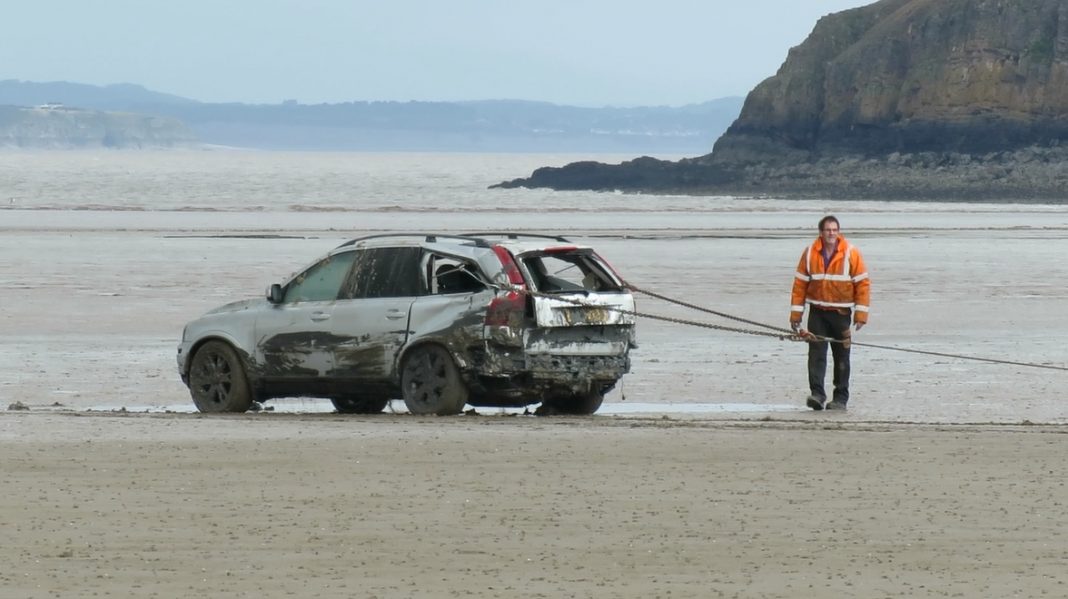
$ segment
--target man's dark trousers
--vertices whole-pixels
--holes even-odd
[[[809,343],[808,370],[810,392],[814,397],[827,398],[824,386],[824,380],[827,362],[827,346],[830,345],[834,363],[833,376],[833,401],[845,403],[849,400],[850,349],[848,343],[831,343],[824,341]],[[843,340],[850,340],[851,310],[821,309],[811,305],[808,321],[808,331],[817,336]]]

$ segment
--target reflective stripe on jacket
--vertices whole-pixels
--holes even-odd
[[[801,321],[805,303],[824,308],[843,308],[854,310],[854,322],[866,323],[869,311],[870,281],[867,269],[859,250],[851,245],[843,236],[839,236],[836,250],[825,269],[822,253],[823,241],[818,239],[802,253],[793,284],[791,302],[791,322]]]

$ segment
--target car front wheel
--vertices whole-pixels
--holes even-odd
[[[231,346],[219,341],[209,341],[198,349],[192,360],[189,376],[189,387],[192,398],[198,410],[207,413],[230,412],[245,412],[251,407],[253,400],[241,360]]]
[[[403,397],[407,408],[413,414],[455,415],[461,412],[467,401],[469,393],[450,354],[440,346],[429,345],[413,349],[405,359],[401,371],[401,381]]]

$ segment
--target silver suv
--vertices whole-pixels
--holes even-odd
[[[270,398],[300,396],[329,398],[340,413],[378,413],[392,398],[402,397],[411,413],[448,415],[461,412],[465,406],[521,407],[540,403],[540,413],[592,414],[600,407],[603,397],[629,369],[629,351],[634,344],[634,300],[620,277],[592,248],[571,243],[563,237],[488,233],[467,235],[395,234],[362,237],[341,245],[284,283],[270,285],[265,298],[235,302],[216,309],[185,326],[177,354],[178,370],[200,412],[242,412]]]

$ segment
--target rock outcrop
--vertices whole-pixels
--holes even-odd
[[[1068,0],[882,0],[873,4],[823,17],[805,41],[791,50],[781,69],[750,92],[739,117],[706,156],[657,166],[665,178],[629,177],[619,172],[634,169],[631,163],[599,169],[569,165],[555,171],[540,169],[530,178],[501,184],[642,191],[678,190],[679,182],[693,181],[690,192],[952,199],[1032,198],[1041,199],[1068,197],[1067,152],[1059,146],[1068,138]],[[581,185],[577,173],[597,174]]]

